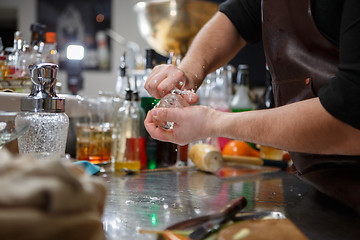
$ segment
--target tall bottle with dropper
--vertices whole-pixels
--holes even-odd
[[[114,160],[114,167],[115,171],[121,170],[125,168],[135,171],[139,171],[141,167],[139,152],[139,137],[140,133],[139,128],[140,115],[138,109],[134,106],[133,99],[133,91],[127,88],[124,101],[122,106],[118,110],[116,120],[114,124],[115,134],[113,138]]]
[[[127,88],[126,88],[123,101],[114,118],[112,155],[114,164],[114,170],[116,171],[121,170],[125,168],[135,171],[139,171],[141,167],[140,161],[139,150],[140,126],[140,122],[141,116],[138,105],[135,101],[134,92],[130,88],[130,83],[128,77],[126,73],[126,66],[124,65],[121,69],[123,70],[122,77],[123,84],[127,84]],[[120,91],[119,93],[121,96],[122,94]]]
[[[125,90],[130,87],[130,84],[129,79],[127,75],[126,58],[126,55],[125,53],[121,56],[120,61],[119,71],[115,87],[115,92],[116,96],[120,98],[122,101],[125,97]]]

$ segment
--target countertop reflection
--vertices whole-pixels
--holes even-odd
[[[193,168],[184,170],[170,171],[148,172],[132,175],[113,173],[109,171],[101,174],[108,184],[108,192],[103,221],[104,229],[108,240],[118,239],[157,239],[156,235],[139,233],[138,229],[162,230],[180,221],[213,213],[220,210],[231,200],[243,195],[248,201],[247,207],[242,212],[262,212],[269,211],[280,212],[293,221],[304,234],[311,239],[356,239],[360,234],[360,219],[358,215],[347,208],[316,191],[313,187],[305,183],[292,174],[278,170],[249,174],[239,177],[219,176],[198,171]]]

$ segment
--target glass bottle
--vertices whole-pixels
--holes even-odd
[[[249,86],[249,75],[248,66],[242,64],[238,66],[237,78],[237,82],[235,88],[236,89],[235,94],[231,101],[230,105],[232,113],[233,112],[239,112],[252,110],[254,109],[254,105],[252,101],[251,100],[249,93],[250,93]]]
[[[39,64],[33,64],[29,66],[32,81],[34,86],[29,96],[21,99],[21,109],[23,112],[17,116],[15,122],[20,124],[25,121],[30,123],[30,127],[18,140],[19,153],[33,153],[37,155],[41,158],[45,158],[52,157],[56,158],[64,156],[69,123],[69,119],[65,112],[65,99],[61,98],[57,96],[54,88],[55,86],[58,66],[56,64],[46,63],[41,63]]]
[[[36,23],[31,25],[31,31],[32,33],[31,37],[30,50],[30,54],[28,62],[30,64],[35,64],[45,62],[44,55],[43,56],[45,41],[45,30],[46,26],[42,24]]]
[[[145,157],[142,155],[140,156],[140,150],[139,146],[140,140],[140,121],[141,115],[139,106],[135,99],[138,100],[138,93],[131,90],[130,87],[130,81],[126,71],[127,68],[124,54],[121,58],[120,70],[116,85],[115,112],[113,119],[113,132],[112,159],[115,171],[121,170],[124,168],[130,169],[136,171],[140,170],[141,166],[140,157]]]
[[[275,107],[274,100],[273,92],[272,87],[272,79],[269,70],[268,66],[266,63],[265,81],[265,89],[263,94],[260,99],[258,107],[258,109],[267,109]]]
[[[172,143],[168,142],[159,141],[154,139],[146,132],[146,148],[148,167],[150,169],[173,166],[177,160],[177,145]],[[146,81],[148,76],[151,72],[153,68],[156,64],[156,52],[152,49],[147,49],[146,51],[145,68],[146,66],[145,72],[142,83],[140,88],[141,96],[141,106],[146,114],[153,108],[158,104],[159,100],[151,96],[143,87]]]
[[[148,98],[154,99],[146,90],[144,87],[144,85],[148,77],[148,76],[151,72],[156,64],[156,52],[152,49],[146,49],[145,56],[145,72],[142,79],[141,83],[137,85],[139,85],[139,93],[142,100]]]
[[[203,84],[202,84],[197,93],[198,93],[201,105],[208,106],[222,112],[230,112],[230,103],[231,89],[231,85],[230,66],[229,68],[225,66],[225,67],[218,68],[215,72],[209,73],[204,80]],[[223,137],[212,137],[202,140],[212,145],[220,150],[224,149],[223,148],[230,139]]]
[[[127,88],[124,101],[122,105],[119,109],[117,113],[116,119],[114,123],[113,136],[113,146],[114,170],[117,171],[121,170],[125,168],[135,171],[140,171],[141,165],[139,155],[139,123],[140,119],[139,113],[133,103],[133,91]]]
[[[144,85],[146,81],[148,76],[151,72],[153,68],[156,64],[156,58],[155,60],[156,52],[152,49],[146,49],[145,64],[145,72],[142,83],[139,88],[141,100],[140,101],[140,105],[143,110],[145,115],[157,104],[159,100],[158,100],[153,97],[145,90]],[[147,167],[150,169],[155,169],[157,166],[157,145],[158,141],[154,139],[149,135],[147,131],[145,131],[145,141],[147,160]]]
[[[7,59],[6,55],[1,55],[0,53],[0,81],[4,80],[4,77],[6,72],[7,62],[6,63]]]
[[[22,53],[22,45],[23,41],[22,38],[22,34],[19,30],[14,33],[14,42],[13,51],[8,55],[7,60],[7,70],[5,74],[5,80],[16,80],[20,74],[20,57]]]
[[[130,88],[130,84],[129,79],[127,75],[126,68],[126,62],[125,53],[124,53],[120,60],[120,63],[119,72],[115,87],[115,92],[116,96],[123,100],[125,97],[125,93],[126,89]]]
[[[220,111],[225,112],[230,112],[230,107],[231,85],[229,77],[227,71],[224,67],[220,67],[214,72],[208,74],[204,80],[204,82],[198,91],[199,96],[201,105],[205,105]]]
[[[45,35],[45,39],[46,41],[44,45],[43,56],[44,61],[50,63],[59,64],[59,55],[57,49],[56,37],[56,33],[54,32],[46,32]]]
[[[29,80],[26,82],[30,85],[29,86],[33,85],[31,83],[30,74],[28,70],[29,65],[29,60],[31,52],[30,46],[27,41],[25,41],[23,42],[22,53],[19,60],[20,62],[20,76],[19,78],[23,80]]]
[[[39,23],[34,23],[30,25],[31,36],[31,40],[30,43],[31,47],[33,47],[37,45],[40,40],[40,33],[45,30],[45,25],[43,25]]]
[[[135,109],[137,109],[135,111],[139,112],[139,119],[138,123],[139,131],[139,157],[141,165],[141,169],[147,169],[147,163],[146,144],[146,130],[144,124],[145,117],[145,113],[140,104],[141,104],[140,99],[139,93],[136,89],[133,93],[133,102],[132,100]]]
[[[95,36],[97,44],[97,55],[100,69],[109,69],[110,65],[110,55],[108,46],[107,37],[105,32],[100,30],[100,31],[97,32]]]

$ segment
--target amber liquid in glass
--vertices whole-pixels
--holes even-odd
[[[126,146],[125,155],[123,161],[116,161],[115,164],[115,169],[119,169],[126,168],[134,171],[138,171],[141,169],[141,165],[139,153],[139,138],[127,138],[126,141]]]
[[[112,136],[112,132],[110,128],[104,129],[100,127],[78,126],[77,129],[77,137],[76,156],[78,160],[87,160],[94,164],[105,164],[110,162],[111,158]]]

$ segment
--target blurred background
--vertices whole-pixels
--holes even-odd
[[[113,91],[117,80],[121,56],[126,52],[128,61],[132,61],[133,56],[129,46],[134,48],[145,58],[145,49],[149,48],[149,45],[140,34],[137,22],[137,18],[134,7],[139,0],[93,0],[89,1],[83,0],[66,0],[62,1],[46,0],[0,0],[0,35],[5,49],[13,47],[14,35],[15,31],[21,31],[23,39],[30,40],[31,36],[30,26],[34,23],[40,23],[46,25],[46,31],[56,32],[56,36],[60,67],[58,77],[58,81],[62,84],[61,93],[70,93],[66,82],[68,78],[66,60],[65,45],[72,41],[85,47],[85,55],[82,61],[82,70],[81,75],[83,82],[83,87],[78,93],[82,95],[93,96],[97,95],[99,90],[106,92]],[[263,86],[265,81],[265,62],[261,43],[247,46],[231,63],[235,68],[240,64],[249,64],[250,78],[250,87]],[[224,1],[214,1],[219,4]],[[145,67],[140,64],[137,68]],[[129,68],[133,67],[128,62]]]

